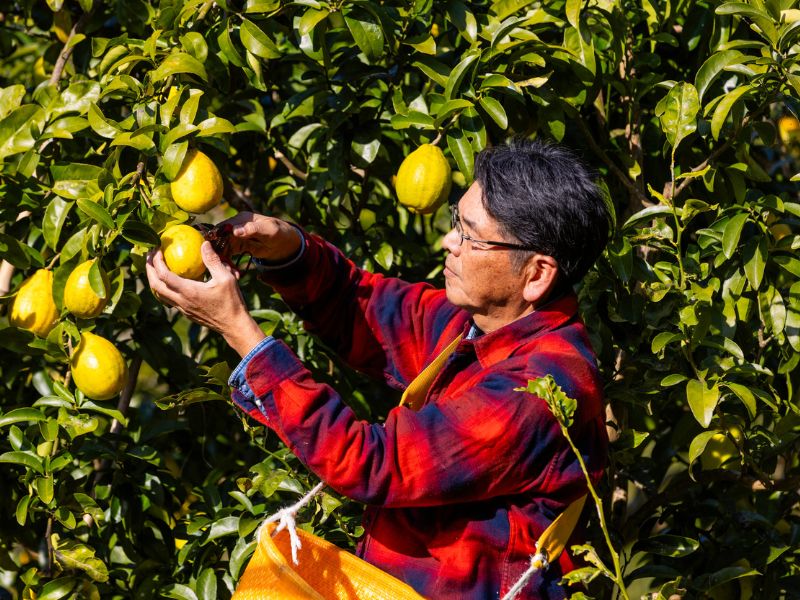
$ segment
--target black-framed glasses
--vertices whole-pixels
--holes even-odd
[[[533,251],[537,250],[531,247],[502,241],[480,240],[474,238],[464,233],[458,209],[458,203],[453,203],[449,205],[451,216],[451,229],[455,229],[460,238],[459,246],[463,244],[464,240],[469,240],[476,249],[487,250],[493,247],[500,247],[514,250]]]

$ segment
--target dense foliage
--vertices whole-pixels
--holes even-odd
[[[65,279],[80,262],[96,256],[110,276],[110,303],[99,317],[82,321],[65,313],[46,340],[1,321],[0,348],[0,584],[18,598],[226,598],[255,547],[251,535],[263,517],[316,483],[273,435],[242,420],[228,400],[225,380],[238,360],[220,339],[158,304],[145,286],[144,257],[166,225],[191,218],[174,204],[168,188],[190,146],[204,150],[224,173],[226,203],[200,219],[212,223],[245,208],[285,216],[323,235],[368,269],[441,284],[441,239],[449,224],[445,208],[432,216],[413,216],[395,202],[392,179],[403,158],[425,141],[440,144],[454,167],[453,198],[471,181],[473,154],[514,134],[564,141],[597,168],[615,209],[616,229],[608,250],[581,288],[582,308],[605,374],[614,441],[611,467],[603,487],[610,539],[620,555],[628,595],[794,598],[800,588],[797,368],[800,357],[800,202],[797,197],[800,73],[797,63],[800,11],[795,0],[732,2],[679,0],[453,1],[191,0],[19,0],[0,8],[0,291],[7,303],[26,277],[41,267],[53,269],[55,304],[62,309]],[[252,312],[266,331],[287,340],[321,380],[330,381],[365,418],[379,418],[398,398],[345,368],[249,273],[241,281]],[[70,380],[67,359],[82,330],[91,329],[114,341],[128,361],[129,380],[117,403],[87,401]],[[346,547],[358,537],[360,506],[326,493],[301,515],[307,528]],[[575,574],[591,580],[587,594],[602,598],[620,592],[596,565]],[[593,522],[597,565],[608,558],[599,524]]]

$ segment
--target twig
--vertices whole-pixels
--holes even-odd
[[[700,171],[704,169],[729,148],[736,141],[736,135],[729,137],[724,143],[715,150],[701,163],[690,170],[692,173]],[[743,129],[747,126],[758,116],[760,116],[768,105],[765,105],[744,118],[739,129]],[[674,193],[670,195],[669,199],[671,200],[676,197],[691,183],[693,178],[687,177],[675,188]]]
[[[43,568],[43,572],[46,576],[50,576],[54,559],[54,550],[52,542],[53,517],[52,515],[48,517],[46,529],[45,533],[47,550],[45,560],[45,564]]]
[[[60,79],[67,62],[72,52],[73,46],[71,46],[71,42],[74,36],[82,32],[90,17],[90,13],[85,12],[73,26],[70,31],[56,62],[48,84],[53,85],[57,84]]]
[[[291,162],[279,149],[275,149],[273,153],[274,157],[282,163],[287,169],[291,175],[296,177],[304,181],[307,180],[308,175]]]
[[[141,179],[144,173],[145,169],[145,162],[142,160],[138,162],[135,174],[134,175],[131,180],[131,186],[136,187]]]
[[[609,169],[619,180],[624,185],[631,195],[637,198],[643,207],[648,207],[654,205],[644,194],[616,164],[611,159],[595,140],[583,119],[578,116],[576,120],[590,147],[595,154],[607,165]]]
[[[141,356],[137,355],[133,359],[130,365],[128,375],[128,379],[121,393],[117,408],[123,417],[127,415],[130,403],[135,387],[142,361]],[[101,461],[95,461],[94,465],[95,469],[94,486],[98,484],[104,472],[108,470],[111,464],[111,459],[105,459]],[[122,429],[122,423],[115,418],[112,422],[109,433],[114,434],[118,434]],[[115,451],[118,445],[118,439],[113,444]]]

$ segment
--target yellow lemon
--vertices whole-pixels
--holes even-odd
[[[90,332],[83,332],[78,346],[71,358],[71,371],[73,380],[78,388],[89,398],[96,400],[107,400],[117,395],[124,387],[127,377],[127,366],[119,350],[107,339]]]
[[[104,297],[98,296],[92,288],[89,279],[89,272],[96,259],[91,259],[80,264],[72,271],[66,282],[64,292],[64,305],[71,313],[80,318],[93,318],[99,315],[106,305],[110,292],[110,288],[107,276],[104,270],[99,268],[105,291]]]
[[[72,21],[70,13],[66,10],[62,9],[55,12],[53,22],[53,29],[58,39],[63,43],[67,42],[72,26]]]
[[[201,279],[205,271],[205,266],[202,259],[200,248],[204,240],[200,232],[189,225],[179,224],[167,228],[161,236],[161,248],[168,268],[173,272],[182,277],[197,280]]]
[[[792,231],[791,227],[787,224],[783,223],[777,223],[769,226],[768,228],[776,242],[779,241],[785,237],[791,235]]]
[[[439,36],[440,30],[439,26],[436,22],[431,25],[431,29],[430,31],[431,35],[435,38]]]
[[[171,184],[171,192],[174,200],[181,209],[193,213],[204,213],[218,205],[222,197],[223,185],[221,174],[211,159],[202,152],[192,149],[187,152],[178,175]]]
[[[739,455],[739,451],[737,446],[726,433],[719,432],[712,436],[709,440],[701,456],[701,463],[704,470],[712,470],[724,467],[730,460]],[[742,438],[742,432],[738,427],[734,426],[729,429],[730,435],[739,443]]]
[[[441,149],[431,144],[423,144],[403,161],[397,173],[396,188],[399,202],[405,206],[412,212],[423,214],[433,213],[448,197],[451,185],[451,168]]]
[[[34,84],[38,85],[40,83],[48,79],[48,75],[45,69],[45,60],[43,55],[40,55],[35,61],[33,66]]]
[[[778,130],[780,138],[784,143],[788,143],[796,141],[800,138],[800,122],[795,116],[785,115],[778,119]]]
[[[11,325],[28,330],[41,337],[46,337],[56,324],[58,317],[58,312],[52,296],[53,273],[46,269],[39,269],[30,277],[23,282],[12,302],[9,315],[9,321]]]

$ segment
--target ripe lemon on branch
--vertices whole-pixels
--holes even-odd
[[[197,280],[202,278],[206,268],[202,258],[200,248],[204,240],[203,235],[193,227],[183,224],[169,226],[161,235],[161,247],[167,267],[176,274],[185,278]]]
[[[12,302],[9,315],[9,321],[11,325],[28,330],[41,337],[46,337],[56,324],[58,317],[58,312],[52,296],[53,272],[46,269],[40,269],[22,283]]]
[[[125,384],[127,377],[127,366],[120,352],[110,341],[105,338],[90,332],[83,332],[79,343],[70,360],[72,378],[78,388],[89,398],[95,400],[107,400],[119,394]]]
[[[187,152],[178,175],[171,183],[170,187],[173,199],[180,208],[190,213],[204,213],[218,205],[222,197],[223,185],[221,174],[212,160],[205,153],[192,149]]]
[[[429,214],[434,212],[448,197],[451,185],[451,168],[441,149],[431,144],[423,144],[405,158],[398,171],[395,186],[399,202],[412,212],[422,214]]]
[[[100,315],[108,300],[110,288],[107,275],[103,269],[98,265],[104,291],[103,296],[98,295],[92,287],[89,276],[91,268],[97,259],[91,259],[80,264],[72,271],[66,282],[64,292],[64,306],[74,315],[80,318],[90,319]]]

